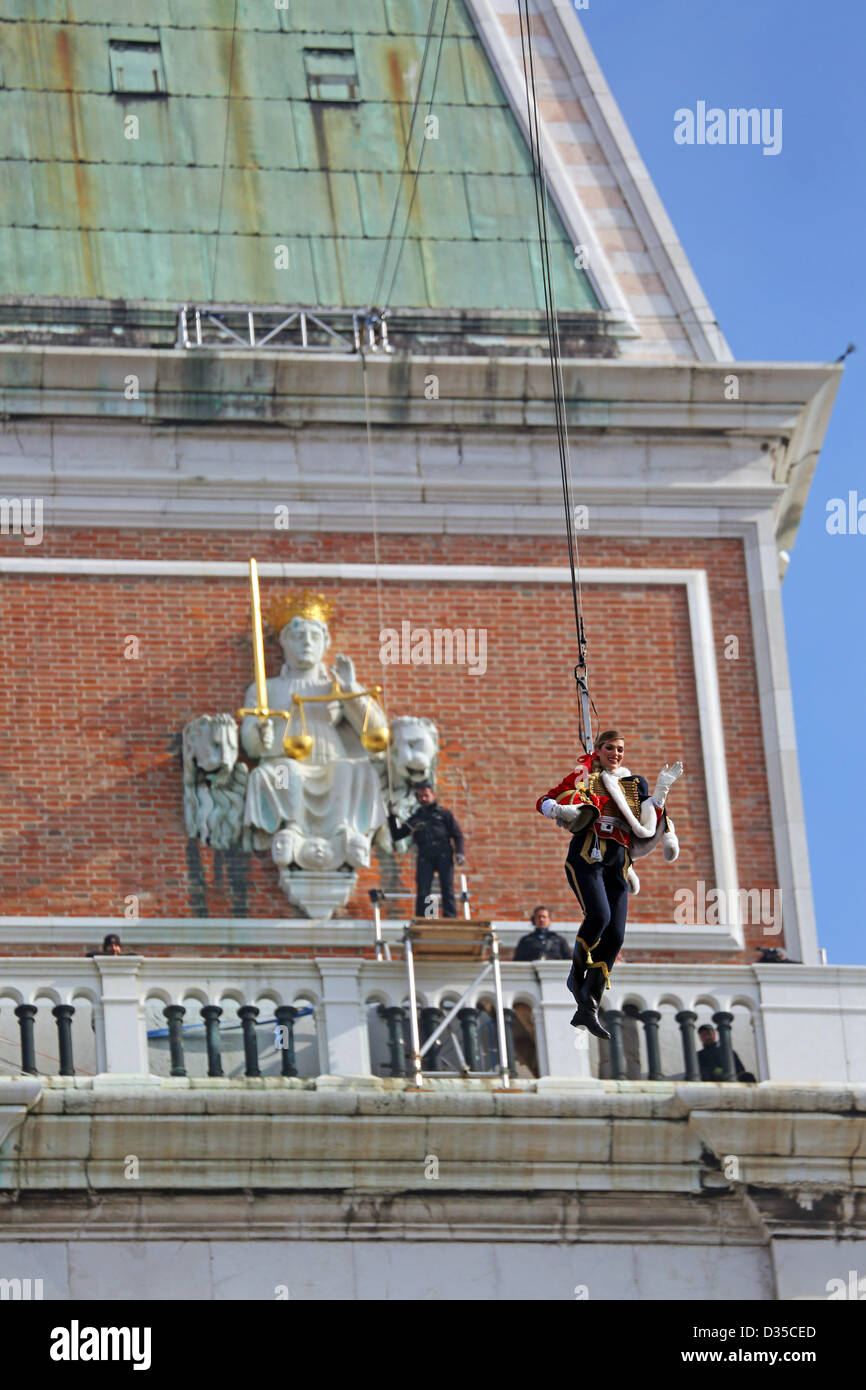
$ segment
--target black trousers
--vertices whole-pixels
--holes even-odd
[[[593,961],[602,962],[611,970],[623,945],[628,907],[628,888],[624,873],[626,850],[613,839],[599,838],[599,844],[604,856],[602,860],[588,863],[580,856],[586,837],[579,833],[572,838],[565,865],[567,878],[584,914],[584,920],[579,935],[591,950]],[[572,965],[566,985],[576,998],[585,972],[586,953],[576,940]]]
[[[457,917],[457,912],[454,891],[454,874],[453,857],[450,852],[430,859],[418,855],[416,869],[416,898],[415,913],[417,917],[425,916],[426,899],[429,895],[434,875],[438,873],[441,893],[441,911],[438,915],[445,917]]]

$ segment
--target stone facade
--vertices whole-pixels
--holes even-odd
[[[499,1095],[484,1083],[438,1083],[422,1096],[397,1083],[322,1076],[316,1082],[66,1081],[1,1083],[0,1106],[8,1136],[1,1138],[0,1259],[2,1270],[44,1279],[44,1298],[305,1300],[414,1298],[495,1299],[820,1299],[866,1260],[862,1149],[866,1138],[866,1093],[861,1086],[728,1086],[542,1081]]]

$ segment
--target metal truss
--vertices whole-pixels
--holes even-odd
[[[327,309],[313,313],[309,309],[239,305],[206,305],[184,304],[179,308],[176,346],[191,350],[200,348],[235,349],[267,348],[275,350],[319,352],[393,352],[388,338],[387,313],[369,309]]]

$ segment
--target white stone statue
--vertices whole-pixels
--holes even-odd
[[[389,744],[382,735],[388,728],[382,706],[357,683],[352,659],[339,653],[328,666],[330,601],[306,590],[273,602],[266,615],[284,653],[281,674],[265,680],[267,709],[290,712],[291,716],[245,714],[240,727],[240,746],[254,766],[239,761],[238,729],[233,715],[202,716],[185,727],[183,740],[186,829],[204,843],[223,850],[240,843],[245,849],[270,850],[285,894],[310,917],[329,917],[350,898],[359,868],[369,866],[373,840],[386,852],[396,853],[385,822],[389,783],[398,817],[414,811],[413,784],[433,774],[439,745],[436,726],[429,720],[404,715],[393,720]],[[246,691],[244,710],[258,709],[255,682]],[[288,756],[283,739],[297,752],[297,736],[304,734],[304,757]],[[303,719],[294,698],[303,696]]]
[[[238,761],[238,730],[234,715],[225,713],[214,716],[203,716],[187,725],[183,731],[184,816],[187,834],[216,849],[226,850],[240,840],[248,775],[247,765]]]
[[[354,700],[305,701],[303,722],[298,710],[290,720],[274,716],[263,722],[247,714],[241,726],[241,743],[247,755],[259,760],[249,777],[243,824],[251,829],[253,848],[270,847],[286,895],[312,916],[328,915],[349,896],[355,876],[345,871],[369,865],[371,839],[386,817],[374,758],[364,747],[359,736],[367,720],[367,732],[387,727],[384,713],[372,696]],[[324,660],[331,643],[328,622],[332,606],[325,598],[305,592],[273,604],[267,615],[278,636],[285,660],[279,676],[267,679],[267,702],[270,709],[293,710],[293,696],[324,697],[336,687],[349,695],[361,690],[350,657],[337,654],[330,669]],[[309,757],[301,761],[287,756],[282,745],[287,733],[300,734],[304,726],[313,740]],[[246,708],[256,704],[254,684],[246,692]],[[309,896],[315,880],[301,870],[317,872],[319,893]]]

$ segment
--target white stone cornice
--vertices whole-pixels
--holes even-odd
[[[0,344],[0,404],[7,415],[56,416],[68,423],[86,416],[99,420],[104,430],[148,422],[163,430],[183,419],[200,431],[217,422],[222,427],[243,421],[255,428],[278,425],[285,430],[318,422],[333,426],[364,422],[364,398],[359,355],[250,351],[128,350]],[[595,402],[605,407],[598,424],[626,428],[676,426],[688,430],[711,428],[789,433],[801,410],[829,380],[840,378],[841,366],[818,363],[659,363],[601,359],[566,359],[562,364],[564,392],[572,424],[579,425]],[[443,356],[421,354],[366,359],[372,423],[429,428],[443,424],[554,427],[550,366],[545,357]],[[124,399],[124,381],[130,373],[140,379],[139,400]],[[725,376],[733,370],[738,377],[738,400],[724,398]],[[425,399],[425,379],[432,371],[439,379],[439,400]]]
[[[127,918],[84,915],[72,917],[52,916],[0,916],[0,945],[7,943],[17,948],[33,944],[61,947],[91,944],[95,951],[104,935],[112,931],[141,946],[197,947],[206,944],[228,947],[309,948],[314,955],[317,947],[346,946],[373,949],[374,939],[372,919],[191,918],[187,917],[139,918],[133,926]],[[728,926],[685,926],[672,923],[628,923],[628,952],[633,951],[739,952],[741,944]],[[503,948],[511,951],[530,928],[525,920],[495,919],[494,924]],[[404,928],[401,919],[387,919],[382,923],[383,937],[388,943],[399,943]],[[555,929],[568,940],[579,934],[581,923],[576,919],[558,919]],[[236,957],[236,962],[241,968],[249,957]]]

